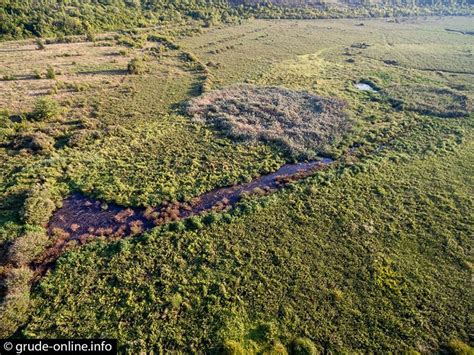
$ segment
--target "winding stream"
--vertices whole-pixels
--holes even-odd
[[[56,258],[71,244],[83,244],[92,239],[103,237],[114,239],[140,234],[159,225],[181,220],[213,210],[220,211],[225,211],[230,209],[247,194],[267,194],[271,192],[310,175],[329,166],[334,161],[326,158],[321,160],[284,165],[276,172],[261,176],[247,183],[215,189],[185,203],[179,202],[164,203],[156,208],[129,208],[113,204],[105,204],[100,201],[92,199],[78,193],[73,194],[64,200],[62,207],[53,214],[48,226],[48,231],[56,239],[56,243],[46,251],[42,258],[33,265],[38,274],[42,274],[53,265]]]

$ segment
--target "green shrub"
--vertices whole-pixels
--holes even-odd
[[[0,122],[3,121],[5,121],[9,119],[10,118],[10,114],[9,114],[8,110],[4,109],[1,109],[0,112]]]
[[[2,78],[2,80],[6,81],[10,81],[15,80],[15,77],[11,74],[5,74]]]
[[[437,86],[431,86],[416,84],[406,85],[391,85],[383,90],[388,95],[387,100],[393,107],[399,110],[408,110],[417,112],[421,114],[447,118],[462,117],[469,115],[472,110],[472,103],[467,96],[455,90],[450,89]]]
[[[22,266],[26,265],[37,258],[45,249],[48,245],[50,241],[47,235],[44,230],[42,231],[29,231],[25,233],[16,239],[14,241],[9,250],[9,260],[16,266]]]
[[[203,228],[203,225],[201,221],[200,217],[195,216],[187,219],[185,223],[187,228],[191,230],[197,230]]]
[[[151,42],[155,42],[163,46],[168,49],[176,50],[180,48],[178,44],[175,43],[169,38],[168,37],[155,34],[150,34],[147,36],[147,40]]]
[[[146,69],[142,59],[137,58],[133,58],[128,64],[127,66],[127,70],[129,74],[134,75],[139,75],[144,73]]]
[[[182,231],[186,229],[186,228],[185,224],[181,221],[177,221],[169,224],[169,230],[174,231]]]
[[[0,307],[0,338],[6,338],[12,335],[20,325],[27,320],[30,307],[30,284],[33,274],[33,273],[28,267],[22,267],[8,271],[7,273],[5,283],[7,290],[7,292]]]
[[[90,30],[89,29],[86,33],[86,41],[93,42],[95,42],[95,34]]]
[[[30,113],[29,118],[36,121],[41,121],[53,118],[58,115],[59,111],[59,106],[56,101],[46,97],[37,100],[34,107],[33,111]]]
[[[212,212],[208,212],[205,216],[202,217],[202,222],[207,225],[209,225],[219,220],[220,215],[216,213]]]
[[[31,225],[36,225],[41,226],[46,225],[56,207],[54,202],[53,202],[51,193],[48,188],[40,185],[35,185],[29,192],[25,200],[23,208],[21,212],[22,218],[25,223]]]
[[[279,342],[276,342],[270,346],[261,353],[264,355],[286,355],[288,354],[287,350],[284,345]]]
[[[474,348],[473,348],[469,345],[458,339],[451,339],[447,345],[448,352],[451,354],[458,355],[474,355]]]
[[[246,354],[245,350],[239,342],[232,340],[229,340],[225,341],[222,347],[222,354],[225,355],[242,355]]]
[[[119,36],[117,39],[117,43],[118,45],[122,45],[131,48],[142,48],[144,44],[144,38],[136,37],[138,36],[131,37],[127,35],[128,36]]]
[[[199,62],[198,58],[192,53],[188,52],[183,52],[182,56],[185,61],[197,63]]]
[[[56,74],[54,69],[50,64],[47,68],[46,74],[46,78],[50,79],[54,79],[56,78]]]
[[[37,38],[35,42],[36,44],[37,50],[44,50],[45,48],[45,46],[41,38]]]
[[[319,352],[314,344],[310,339],[306,338],[297,338],[292,344],[291,350],[292,354],[299,355],[317,355]]]
[[[68,138],[67,145],[71,147],[79,147],[84,146],[90,141],[94,139],[96,139],[100,137],[100,135],[99,131],[93,130],[80,130],[75,132],[70,136]]]
[[[42,76],[40,71],[36,69],[37,70],[35,70],[33,75],[35,79],[42,79]]]

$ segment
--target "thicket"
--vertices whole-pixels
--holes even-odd
[[[308,355],[315,355],[319,354],[319,352],[314,344],[310,339],[306,338],[298,338],[292,343],[292,347],[291,349],[293,354]]]
[[[129,301],[120,305],[120,311],[129,315],[130,331],[121,334],[116,319],[108,319],[105,325],[112,336],[121,336],[122,350],[137,353],[147,348],[190,352],[221,344],[224,351],[250,353],[250,343],[258,345],[280,340],[291,353],[314,353],[314,349],[333,353],[408,351],[418,346],[436,351],[453,333],[464,339],[468,338],[468,320],[458,318],[469,305],[469,295],[465,293],[469,266],[463,264],[469,246],[466,220],[461,218],[469,208],[468,188],[455,197],[460,210],[447,209],[454,201],[448,190],[436,188],[448,182],[456,184],[463,179],[458,173],[468,166],[463,157],[455,159],[434,157],[427,161],[415,161],[399,165],[386,159],[368,164],[369,171],[355,176],[346,169],[321,172],[319,178],[331,178],[332,186],[317,184],[316,177],[266,198],[270,202],[258,212],[235,217],[230,225],[217,223],[198,231],[164,232],[158,228],[149,234],[111,244],[95,243],[65,255],[55,272],[45,279],[35,296],[36,310],[24,333],[43,337],[94,336],[102,330],[94,328],[98,317],[91,309],[113,314],[118,306],[109,300],[128,297]],[[432,320],[435,328],[412,327],[409,321],[414,313],[423,322]],[[137,344],[135,334],[153,329],[151,339]],[[424,222],[412,229],[397,228],[400,224],[417,219]],[[275,333],[257,325],[264,320],[278,324]],[[57,318],[64,313],[70,314],[69,322],[58,328]],[[439,266],[432,263],[434,255],[448,272],[440,273]],[[105,269],[113,282],[102,282]],[[435,179],[421,179],[429,172],[435,172]],[[460,349],[470,349],[462,344],[452,344]],[[437,191],[435,205],[430,191]],[[347,272],[356,276],[348,281]],[[281,345],[272,350],[285,351]],[[145,287],[151,283],[160,287]],[[395,321],[397,326],[386,328]],[[387,222],[387,215],[395,216]]]
[[[25,233],[15,240],[9,249],[9,261],[17,267],[26,266],[40,255],[50,243],[49,237],[47,235],[45,230],[41,229],[35,229],[30,231],[26,231]]]
[[[164,46],[165,48],[173,50],[177,50],[181,47],[173,41],[171,38],[161,35],[155,34],[150,34],[147,36],[147,40],[151,42],[155,42],[159,44]]]
[[[315,6],[306,6],[302,5],[294,6],[283,4],[277,6],[270,4],[263,5],[259,4],[247,4],[243,5],[246,13],[256,18],[265,19],[312,19],[335,18],[405,17],[441,15],[452,16],[473,15],[473,7],[469,3],[461,1],[459,2],[428,4],[420,1],[402,2],[387,4],[372,4],[368,1],[364,1],[358,6],[347,6],[332,7],[323,5]]]
[[[34,274],[30,266],[33,261],[37,260],[53,240],[48,236],[44,227],[49,220],[57,204],[58,195],[54,193],[52,188],[46,183],[38,183],[27,191],[20,214],[25,225],[20,236],[15,239],[9,247],[8,252],[0,278],[3,293],[0,305],[0,337],[5,338],[11,336],[20,325],[25,322],[30,313],[30,288]]]
[[[46,0],[29,1],[15,0],[0,0],[0,38],[6,39],[30,37],[32,36],[45,37],[75,35],[86,35],[87,40],[94,40],[92,33],[100,31],[127,28],[143,27],[167,22],[178,23],[188,20],[194,20],[206,25],[222,22],[232,22],[243,16],[242,9],[229,6],[226,1],[180,1],[166,2],[155,0],[137,1],[121,0],[95,1],[95,0],[53,2]]]
[[[458,355],[473,355],[474,353],[474,348],[469,345],[458,339],[453,339],[449,341],[447,345],[447,349],[449,354]]]
[[[261,87],[250,85],[237,85],[211,92],[203,95],[190,101],[187,107],[187,113],[197,121],[210,123],[217,129],[233,139],[251,142],[265,142],[277,145],[295,157],[313,157],[325,151],[329,146],[341,140],[349,131],[351,126],[349,118],[344,111],[345,103],[339,99],[322,97],[306,92],[298,92],[278,87]]]
[[[46,78],[49,79],[54,79],[56,78],[56,74],[55,70],[52,66],[48,66],[47,69],[46,74]]]
[[[26,224],[43,226],[47,224],[52,213],[56,208],[51,191],[47,187],[43,185],[36,185],[29,191],[25,200],[24,206],[21,212],[22,219]]]
[[[435,2],[422,0],[404,1],[391,0],[381,4],[373,4],[368,0],[363,0],[359,6],[348,6],[330,7],[318,1],[312,4],[287,1],[258,2],[254,1],[201,1],[193,0],[189,1],[177,0],[166,2],[155,0],[113,0],[103,1],[85,0],[80,2],[71,0],[56,2],[45,0],[30,1],[14,0],[0,0],[0,39],[9,39],[31,37],[62,37],[70,35],[85,35],[88,41],[94,40],[93,33],[106,30],[114,30],[125,28],[144,27],[168,22],[177,23],[192,19],[206,28],[215,24],[237,22],[250,17],[280,19],[278,18],[301,19],[358,17],[424,16],[429,15],[469,15],[473,13],[471,4],[465,1],[439,1]]]

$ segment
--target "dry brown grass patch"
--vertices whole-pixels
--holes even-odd
[[[228,136],[241,141],[270,143],[278,146],[293,156],[310,158],[327,150],[341,140],[351,127],[350,121],[344,110],[346,105],[342,100],[318,96],[307,92],[292,91],[281,87],[261,87],[250,85],[236,85],[227,88],[210,92],[190,101],[187,107],[187,113],[193,117],[196,121],[209,123]]]

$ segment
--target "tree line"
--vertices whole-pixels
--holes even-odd
[[[346,0],[348,7],[334,7],[322,0],[303,1],[299,0],[273,0],[269,1],[251,0],[182,0],[0,0],[0,38],[4,40],[32,37],[48,37],[85,34],[103,31],[137,27],[144,27],[167,23],[177,24],[192,21],[204,26],[210,26],[217,23],[233,23],[250,17],[261,18],[289,18],[298,19],[354,17],[373,17],[435,15],[472,15],[473,6],[467,0],[384,0],[375,4],[372,0]]]

